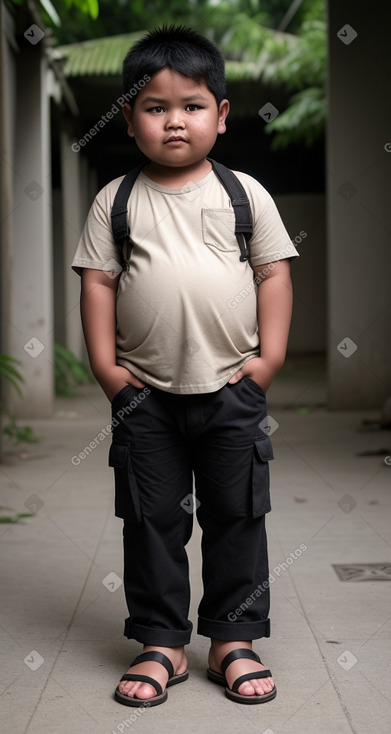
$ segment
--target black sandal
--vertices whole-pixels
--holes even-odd
[[[238,693],[238,689],[241,684],[247,680],[258,678],[272,677],[271,670],[257,671],[242,675],[235,680],[231,688],[229,688],[225,677],[225,673],[228,667],[234,660],[242,658],[247,658],[255,661],[261,664],[261,660],[255,652],[246,648],[240,648],[232,651],[225,656],[221,663],[222,674],[209,668],[207,670],[207,675],[208,679],[220,685],[225,686],[225,694],[229,699],[240,703],[253,704],[264,703],[269,701],[276,697],[277,693],[276,685],[269,693],[250,696]]]
[[[157,695],[148,699],[143,699],[129,696],[120,692],[118,685],[115,691],[115,697],[117,701],[127,706],[140,707],[148,703],[148,707],[158,705],[165,702],[168,696],[167,690],[163,691],[161,685],[152,677],[140,674],[130,674],[126,673],[122,677],[120,682],[133,680],[147,683],[154,687]],[[173,665],[168,657],[159,651],[150,651],[141,654],[134,659],[129,667],[132,667],[148,660],[152,660],[163,665],[169,674],[169,678],[166,685],[168,687],[187,680],[189,675],[188,671],[179,675],[174,675]]]

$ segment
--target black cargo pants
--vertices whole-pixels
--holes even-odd
[[[129,615],[125,622],[125,636],[146,644],[169,647],[189,644],[193,625],[188,618],[190,594],[186,545],[191,536],[194,509],[202,531],[202,567],[203,595],[198,608],[198,634],[225,640],[252,640],[269,635],[269,602],[267,545],[264,514],[270,511],[269,476],[269,460],[273,458],[271,440],[258,424],[268,415],[265,394],[255,381],[245,375],[237,384],[227,384],[213,393],[178,395],[159,390],[148,385],[141,389],[128,385],[117,394],[112,403],[113,437],[108,463],[115,471],[115,515],[124,519],[124,586]],[[192,494],[194,473],[196,500]]]

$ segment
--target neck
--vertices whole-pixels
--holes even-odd
[[[188,166],[175,167],[163,166],[151,161],[143,168],[143,172],[156,183],[174,188],[180,188],[190,183],[196,183],[206,176],[212,169],[212,164],[204,158],[202,160]]]

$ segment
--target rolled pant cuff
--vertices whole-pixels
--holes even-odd
[[[198,618],[197,634],[217,639],[232,641],[249,641],[265,637],[270,637],[270,619],[263,620],[249,623],[243,622],[224,622],[202,618]]]
[[[129,617],[125,621],[124,635],[129,639],[134,639],[146,645],[153,645],[167,647],[175,647],[189,644],[193,627],[192,623],[188,620],[188,630],[171,630],[151,627],[137,624],[132,622]]]

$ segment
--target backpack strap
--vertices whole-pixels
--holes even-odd
[[[214,172],[229,195],[235,216],[235,233],[241,253],[239,261],[246,261],[250,257],[247,244],[252,235],[253,227],[252,214],[249,201],[245,190],[238,178],[230,169],[210,158],[206,158],[212,165]],[[121,182],[115,196],[111,212],[111,220],[114,239],[119,248],[124,266],[130,255],[132,246],[128,218],[128,200],[134,184],[141,170],[147,164],[144,162],[127,173]],[[123,255],[126,245],[127,258]]]
[[[135,182],[142,168],[146,165],[146,161],[141,164],[127,173],[121,182],[115,196],[111,211],[111,219],[113,235],[115,241],[119,248],[122,260],[124,265],[127,261],[124,255],[125,245],[127,250],[127,260],[130,256],[132,246],[128,218],[128,211],[127,206],[129,197]]]
[[[241,251],[240,261],[246,261],[249,257],[249,253],[247,244],[252,235],[253,227],[253,223],[252,214],[249,201],[245,190],[238,178],[231,170],[222,164],[217,162],[210,158],[206,158],[212,163],[213,170],[226,190],[230,198],[235,215],[235,234]]]

